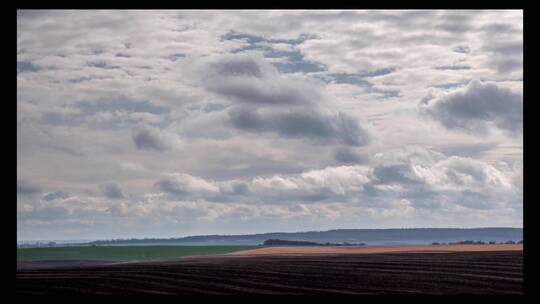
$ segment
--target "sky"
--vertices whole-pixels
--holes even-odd
[[[304,231],[349,228],[476,227],[523,227],[523,12],[519,10],[472,11],[354,10],[280,10],[44,11],[17,10],[17,240],[171,237],[204,234],[245,234],[275,231]]]

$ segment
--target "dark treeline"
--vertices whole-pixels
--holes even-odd
[[[523,244],[523,240],[517,241],[510,240],[503,242],[490,241],[488,242],[480,241],[468,240],[464,240],[466,241],[452,242],[445,243],[441,242],[433,242],[432,245],[444,245],[463,244]]]
[[[367,244],[363,243],[355,243],[357,244],[351,243],[328,243],[330,242],[325,243],[321,243],[305,241],[295,241],[287,240],[273,239],[269,239],[264,242],[263,245],[268,246],[364,246]]]

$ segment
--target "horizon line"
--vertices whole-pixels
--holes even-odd
[[[252,235],[264,234],[281,233],[299,233],[322,232],[341,230],[392,230],[429,229],[461,229],[465,230],[480,229],[523,229],[523,226],[519,227],[505,226],[488,226],[484,227],[432,227],[390,228],[339,228],[323,230],[288,231],[275,231],[243,234],[239,233],[227,234],[197,234],[180,236],[162,237],[142,237],[108,238],[77,239],[60,239],[56,238],[44,239],[17,239],[17,242],[24,242],[57,241],[108,241],[112,240],[153,239],[176,239],[203,236],[229,236]]]

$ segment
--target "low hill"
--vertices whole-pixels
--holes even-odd
[[[90,245],[213,245],[259,245],[270,239],[274,239],[294,241],[303,241],[319,243],[365,243],[371,245],[431,244],[435,242],[446,243],[452,243],[467,240],[487,242],[493,241],[499,243],[511,240],[517,242],[523,239],[523,228],[472,228],[468,229],[452,228],[412,228],[410,229],[343,229],[324,231],[294,232],[281,232],[239,235],[214,235],[192,236],[176,238],[134,239],[127,239],[105,240],[91,242]]]

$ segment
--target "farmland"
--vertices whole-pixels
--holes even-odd
[[[94,246],[82,246],[78,247],[62,247],[40,248],[27,248],[17,249],[17,261],[36,261],[59,260],[90,260],[113,261],[145,261],[168,260],[180,257],[198,255],[219,254],[223,254],[241,250],[256,248],[255,246]]]
[[[118,264],[114,265],[92,265],[84,267],[17,269],[17,293],[22,294],[523,294],[523,250],[512,250],[494,251],[387,252],[355,254],[346,253],[328,254],[253,254],[253,250],[230,254],[191,257],[169,261]]]

